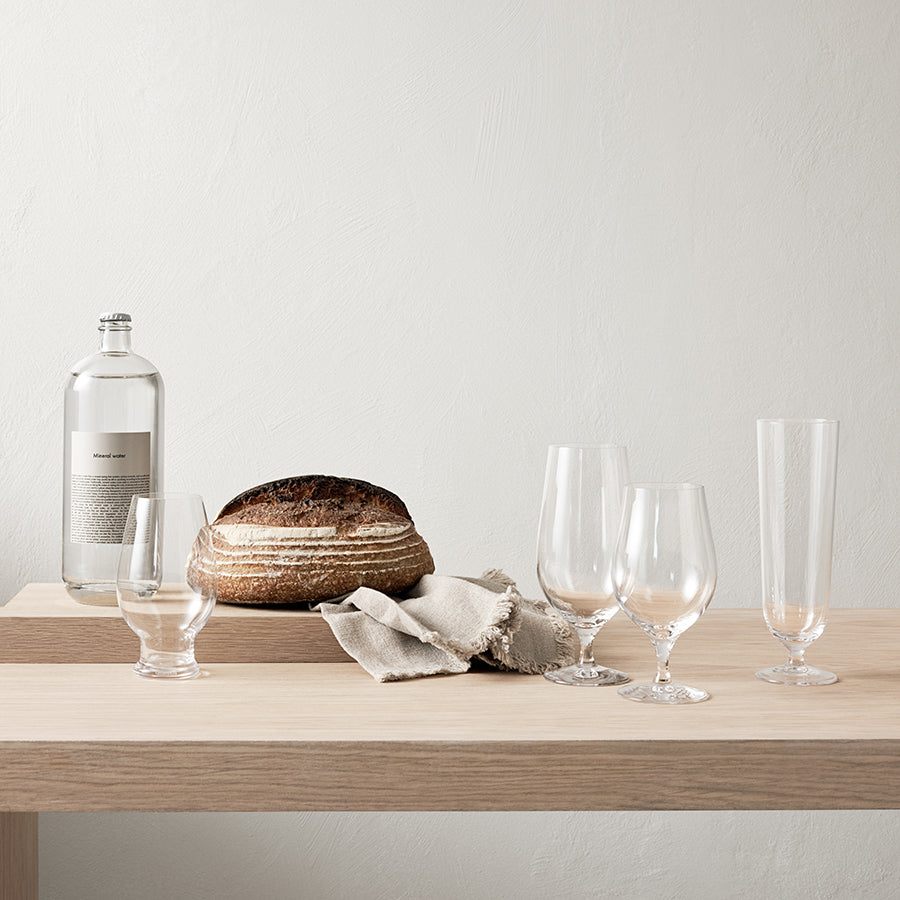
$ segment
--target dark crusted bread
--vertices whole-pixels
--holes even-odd
[[[213,524],[213,540],[218,572],[218,599],[225,602],[254,605],[311,602],[332,598],[364,586],[390,593],[401,592],[435,569],[428,546],[417,532],[405,504],[398,496],[382,488],[360,480],[320,475],[307,475],[270,482],[245,491],[226,504]]]

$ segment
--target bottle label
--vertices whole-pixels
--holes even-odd
[[[132,495],[149,492],[151,463],[150,432],[92,432],[72,431],[71,436],[71,483],[70,542],[85,544],[114,544],[121,543]]]

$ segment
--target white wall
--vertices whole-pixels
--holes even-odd
[[[136,347],[159,365],[167,384],[167,482],[204,493],[212,512],[243,488],[280,476],[323,471],[374,480],[404,496],[443,573],[471,574],[499,564],[534,593],[533,549],[546,443],[556,439],[626,442],[635,478],[705,482],[720,563],[717,605],[755,606],[759,594],[754,421],[760,415],[824,415],[842,420],[833,602],[840,606],[897,605],[900,576],[900,422],[900,262],[900,8],[891,0],[485,2],[5,2],[0,8],[0,402],[2,416],[0,595],[4,601],[26,582],[59,577],[61,390],[68,365],[95,348],[97,313],[114,307],[134,314]],[[157,816],[42,815],[42,885],[45,898],[159,898],[189,881],[193,897],[245,897],[248,871],[261,896],[372,896],[560,896],[603,885],[611,896],[772,896],[772,880],[823,897],[890,897],[900,870],[885,836],[900,824],[895,814],[722,814]]]

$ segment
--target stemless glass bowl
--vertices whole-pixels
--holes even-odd
[[[197,676],[200,670],[194,655],[194,639],[209,617],[215,605],[217,593],[216,561],[206,514],[202,498],[195,494],[152,493],[133,497],[126,522],[116,582],[118,605],[127,624],[140,637],[140,657],[134,668],[135,672],[146,677],[183,679]]]
[[[618,690],[622,696],[635,701],[670,705],[699,702],[708,698],[707,691],[670,681],[669,656],[677,637],[695,623],[708,605],[716,586],[717,566],[703,486],[694,484],[629,484],[626,488],[624,508],[613,568],[613,582],[618,602],[629,618],[649,636],[657,654],[657,673],[654,682],[627,686]]]
[[[612,445],[550,445],[548,453],[538,540],[538,579],[544,593],[550,603],[574,629],[580,641],[580,656],[578,664],[546,672],[544,677],[557,683],[578,686],[601,686],[628,682],[629,675],[597,665],[594,661],[592,647],[594,638],[600,629],[618,610],[611,579],[611,569],[625,484],[628,479],[627,453],[624,447]]]

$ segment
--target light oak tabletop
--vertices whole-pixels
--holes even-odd
[[[810,662],[834,670],[841,680],[832,686],[793,689],[756,680],[754,670],[782,661],[785,652],[766,629],[759,610],[710,609],[676,644],[671,658],[673,677],[710,691],[705,703],[671,708],[628,702],[612,688],[576,688],[554,684],[542,678],[483,669],[461,675],[379,684],[354,662],[247,662],[255,630],[288,643],[287,658],[347,659],[317,613],[217,609],[218,620],[236,627],[219,631],[213,662],[198,640],[202,677],[181,683],[142,679],[130,670],[139,646],[113,609],[98,612],[34,585],[0,614],[0,633],[30,629],[38,654],[45,625],[60,658],[91,645],[91,658],[104,657],[102,621],[123,628],[113,662],[6,662],[0,666],[0,810],[85,809],[573,809],[894,808],[900,806],[900,664],[896,649],[900,609],[833,610],[825,633],[809,652]],[[647,637],[620,615],[597,637],[597,659],[647,681],[654,673],[654,653]],[[0,639],[0,661],[16,649]]]

